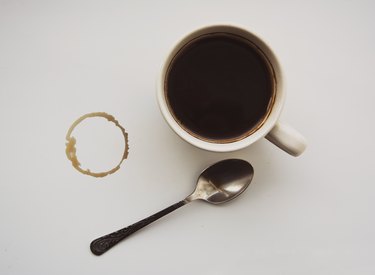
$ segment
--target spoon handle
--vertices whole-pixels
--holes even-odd
[[[90,243],[90,248],[93,254],[97,255],[101,255],[110,249],[124,239],[130,235],[141,229],[151,223],[168,214],[184,205],[189,202],[185,200],[176,203],[148,217],[129,226],[109,234],[96,239]]]

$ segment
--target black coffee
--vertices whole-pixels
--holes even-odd
[[[216,33],[202,36],[185,45],[174,58],[167,73],[165,87],[168,104],[175,119],[184,129],[200,139],[223,143],[243,138],[255,131],[259,125],[261,125],[268,115],[273,101],[274,87],[273,75],[269,65],[259,50],[249,41],[234,35],[222,33]]]

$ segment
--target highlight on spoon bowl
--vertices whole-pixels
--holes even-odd
[[[254,170],[251,164],[246,161],[239,159],[225,159],[227,160],[220,161],[205,169],[199,176],[195,191],[187,198],[188,200],[201,199],[213,204],[219,204],[224,203],[235,198],[245,191],[251,182],[254,174]]]

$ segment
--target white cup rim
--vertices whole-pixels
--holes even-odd
[[[210,151],[219,152],[228,152],[238,150],[247,147],[268,134],[277,122],[283,107],[285,99],[285,92],[283,88],[283,79],[280,65],[275,55],[268,45],[258,36],[242,27],[231,24],[216,24],[203,27],[195,30],[186,35],[181,39],[175,45],[164,60],[157,81],[157,100],[162,114],[167,123],[176,134],[189,143],[199,148]],[[174,118],[169,109],[165,96],[164,87],[166,73],[172,59],[178,50],[189,41],[198,36],[205,33],[220,32],[228,32],[240,35],[250,40],[258,46],[264,53],[271,65],[274,73],[275,81],[275,99],[271,111],[263,124],[256,131],[240,140],[227,143],[216,143],[200,139],[192,135],[180,126]]]

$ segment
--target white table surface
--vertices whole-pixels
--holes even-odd
[[[375,22],[373,1],[153,1],[0,1],[0,274],[289,274],[375,274],[375,217],[374,130]],[[300,158],[290,157],[264,139],[246,149],[231,153],[211,153],[194,148],[176,136],[165,123],[159,111],[155,97],[155,83],[162,60],[174,43],[188,32],[204,25],[223,22],[239,24],[260,35],[276,52],[284,69],[288,95],[282,118],[303,133],[309,141],[309,147]],[[88,246],[92,239],[137,221],[185,197],[192,190],[199,172],[211,163],[230,157],[246,159],[255,167],[255,177],[249,189],[235,201],[219,206],[196,202],[182,208],[128,239],[101,257],[92,255]],[[72,122],[81,115],[96,111],[104,111],[114,115],[129,133],[130,155],[117,173],[101,179],[85,176],[74,170],[65,155],[65,135]],[[112,150],[114,158],[118,151]]]

